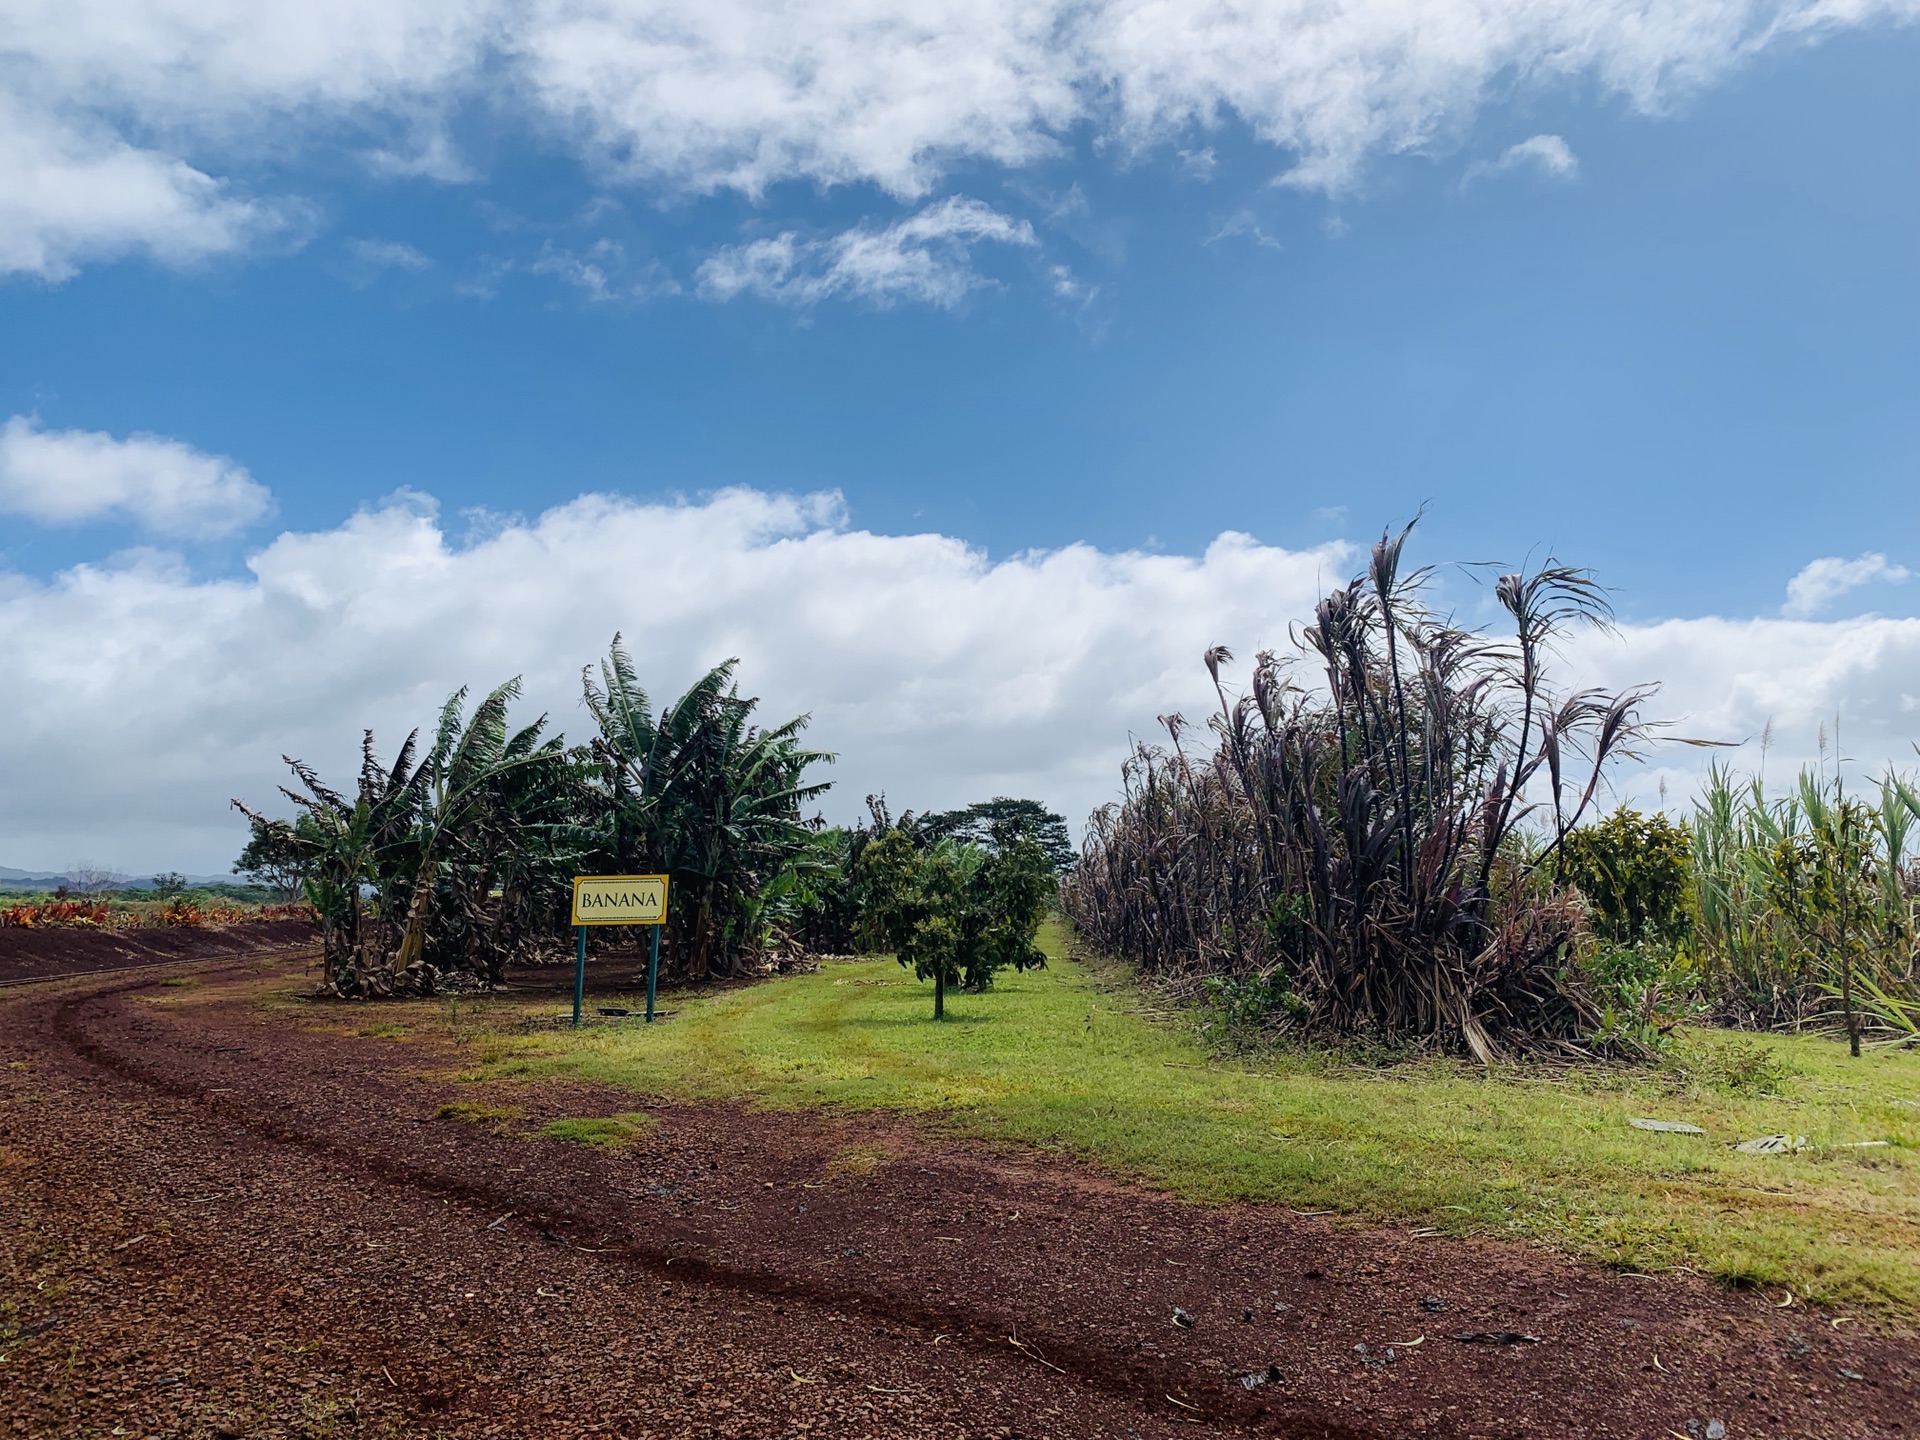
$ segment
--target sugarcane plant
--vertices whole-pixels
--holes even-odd
[[[1920,790],[1912,779],[1889,770],[1867,800],[1848,791],[1837,765],[1832,773],[1809,766],[1779,795],[1769,795],[1760,776],[1739,779],[1720,765],[1711,768],[1691,821],[1691,945],[1701,969],[1703,996],[1723,1023],[1771,1028],[1837,1027],[1856,1050],[1867,1032],[1879,1040],[1920,1041],[1920,865],[1910,853],[1914,826],[1920,819]]]
[[[1091,816],[1080,863],[1062,889],[1063,905],[1089,941],[1162,977],[1218,981],[1266,1000],[1274,1029],[1461,1046],[1484,1062],[1514,1051],[1584,1054],[1598,1014],[1571,964],[1580,907],[1551,882],[1556,852],[1593,805],[1609,764],[1634,753],[1648,731],[1641,712],[1649,691],[1563,690],[1548,679],[1548,658],[1568,631],[1611,623],[1607,596],[1585,571],[1556,563],[1500,576],[1493,590],[1509,626],[1501,637],[1457,626],[1424,603],[1430,573],[1401,566],[1410,526],[1374,545],[1366,571],[1321,600],[1291,655],[1259,654],[1245,694],[1230,698],[1222,675],[1233,654],[1219,645],[1203,656],[1219,705],[1206,732],[1176,714],[1162,717],[1170,743],[1138,746],[1123,768],[1122,798]]]

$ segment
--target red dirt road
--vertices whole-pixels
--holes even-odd
[[[1514,1247],[1425,1239],[1250,1207],[1200,1208],[1130,1189],[1061,1163],[955,1143],[898,1123],[667,1104],[578,1085],[477,1086],[433,1077],[451,1058],[338,1027],[378,1023],[377,1008],[260,1008],[260,995],[299,976],[287,961],[245,962],[168,987],[160,970],[0,991],[0,1434],[47,1436],[656,1436],[791,1440],[795,1437],[1156,1437],[1205,1433],[1323,1437],[1690,1436],[1877,1437],[1920,1431],[1920,1344],[1683,1277],[1619,1277]],[[643,1109],[658,1123],[627,1150],[593,1151],[531,1134],[544,1119]],[[494,1126],[435,1116],[450,1101],[520,1108]],[[1539,1343],[1463,1344],[1456,1333],[1505,1330],[1536,1335]]]

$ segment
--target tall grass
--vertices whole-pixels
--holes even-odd
[[[1707,998],[1723,1022],[1762,1027],[1843,1026],[1857,1045],[1863,1031],[1877,1038],[1920,1040],[1920,863],[1912,853],[1920,811],[1920,791],[1911,779],[1887,772],[1868,800],[1849,793],[1841,776],[1804,768],[1790,789],[1770,798],[1760,777],[1740,778],[1717,764],[1711,770],[1692,821],[1692,944]]]
[[[1062,891],[1065,908],[1093,944],[1159,975],[1223,977],[1301,1029],[1399,1042],[1430,1039],[1466,1048],[1484,1062],[1507,1050],[1578,1052],[1599,1018],[1570,963],[1581,914],[1551,883],[1553,855],[1592,803],[1607,762],[1633,750],[1644,692],[1565,691],[1549,683],[1545,661],[1570,627],[1608,623],[1606,598],[1583,572],[1559,565],[1500,577],[1494,591],[1512,627],[1504,638],[1458,628],[1422,604],[1423,572],[1401,572],[1402,532],[1375,545],[1367,571],[1320,602],[1298,658],[1321,670],[1324,684],[1300,684],[1292,660],[1261,654],[1247,695],[1230,702],[1220,678],[1224,646],[1205,656],[1220,704],[1208,746],[1193,754],[1185,717],[1164,716],[1171,749],[1140,747],[1125,771],[1123,799],[1092,816],[1081,863]]]

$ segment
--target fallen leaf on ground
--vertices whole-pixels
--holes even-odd
[[[1754,1154],[1772,1154],[1791,1153],[1802,1149],[1806,1144],[1806,1137],[1783,1134],[1773,1134],[1756,1137],[1740,1142],[1732,1147],[1737,1153]]]
[[[1065,1370],[1061,1367],[1048,1360],[1030,1345],[1014,1336],[1008,1336],[1009,1345],[1045,1366],[1059,1373],[1066,1374]]]

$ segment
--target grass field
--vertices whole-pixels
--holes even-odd
[[[675,995],[676,1015],[650,1029],[635,1020],[603,1021],[580,1031],[523,1028],[524,1004],[508,997],[449,1010],[410,1006],[409,1029],[449,1031],[462,1043],[474,1080],[572,1076],[675,1097],[746,1097],[765,1107],[891,1108],[968,1135],[1051,1148],[1198,1201],[1262,1201],[1539,1242],[1623,1268],[1690,1267],[1715,1277],[1920,1318],[1920,1054],[1888,1050],[1850,1061],[1842,1045],[1810,1037],[1689,1034],[1661,1070],[1519,1068],[1495,1072],[1431,1059],[1375,1070],[1293,1053],[1213,1059],[1188,1014],[1161,1012],[1123,977],[1067,959],[1061,934],[1048,933],[1049,970],[1004,977],[988,995],[950,995],[947,1021],[931,1022],[930,991],[886,958],[830,963],[823,972],[692,998]],[[1775,1131],[1808,1138],[1800,1154],[1756,1156],[1733,1153],[1730,1143]],[[1679,1118],[1703,1126],[1706,1136],[1641,1132],[1628,1117]]]

